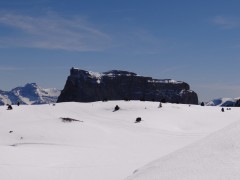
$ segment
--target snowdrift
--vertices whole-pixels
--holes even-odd
[[[223,129],[218,131],[203,139],[189,146],[168,155],[147,165],[140,169],[136,170],[134,174],[126,179],[127,180],[193,180],[204,180],[202,179],[211,180],[236,180],[240,178],[240,120],[239,122],[234,123]]]

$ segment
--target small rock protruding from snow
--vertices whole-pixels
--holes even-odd
[[[119,110],[120,108],[117,104],[114,109],[114,112]]]
[[[137,117],[135,123],[138,123],[142,121],[141,117]]]

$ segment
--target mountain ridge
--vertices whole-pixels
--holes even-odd
[[[240,97],[236,98],[220,98],[214,99],[210,101],[205,104],[207,106],[213,106],[228,107],[239,107],[240,105]]]
[[[61,91],[55,88],[45,88],[47,89],[42,88],[35,83],[28,83],[23,86],[20,86],[16,87],[9,91],[6,91],[0,90],[0,105],[13,104],[17,104],[18,101],[21,104],[31,105],[36,104],[40,104],[55,103],[57,100],[58,95],[59,97],[60,92]]]

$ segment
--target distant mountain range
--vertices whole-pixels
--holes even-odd
[[[42,88],[35,83],[29,83],[22,87],[17,87],[13,89],[10,91],[4,91],[0,90],[0,105],[13,104],[17,104],[17,102],[20,102],[20,104],[25,104],[29,105],[36,104],[41,104],[54,103],[56,102],[58,97],[60,94],[60,90],[59,90],[55,88],[50,88],[46,89]]]
[[[214,106],[229,107],[237,107],[235,106],[239,107],[240,105],[240,100],[239,100],[240,98],[218,98],[220,99],[215,99],[206,103],[205,105],[208,106]]]
[[[0,105],[13,104],[17,104],[17,102],[20,102],[20,104],[31,105],[39,104],[43,104],[56,103],[61,91],[55,88],[43,88],[39,86],[35,83],[27,83],[26,85],[17,87],[9,91],[4,91],[0,90]],[[205,103],[206,106],[212,106],[229,107],[233,107],[240,106],[240,97],[238,98],[221,98],[215,99]]]

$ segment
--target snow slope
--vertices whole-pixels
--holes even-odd
[[[191,145],[175,152],[151,163],[138,170],[136,170],[134,174],[126,179],[127,180],[193,180],[232,180],[236,180],[240,179],[240,121],[232,124],[225,128],[214,133],[198,142]]]
[[[21,106],[13,106],[13,110],[8,111],[4,106],[0,107],[0,179],[7,180],[67,180],[73,180],[77,179],[90,180],[121,180],[132,174],[133,171],[156,159],[163,157],[195,142],[220,129],[239,120],[240,114],[238,108],[234,108],[230,111],[221,112],[219,107],[207,107],[172,104],[163,104],[163,108],[157,108],[159,104],[156,102],[126,101],[112,101],[110,102],[78,103],[59,103],[55,106],[51,105]],[[62,122],[61,117],[66,117],[75,119],[81,121],[66,122]],[[120,105],[120,111],[113,112],[115,105]],[[139,123],[135,123],[136,117],[141,117],[143,121]]]

